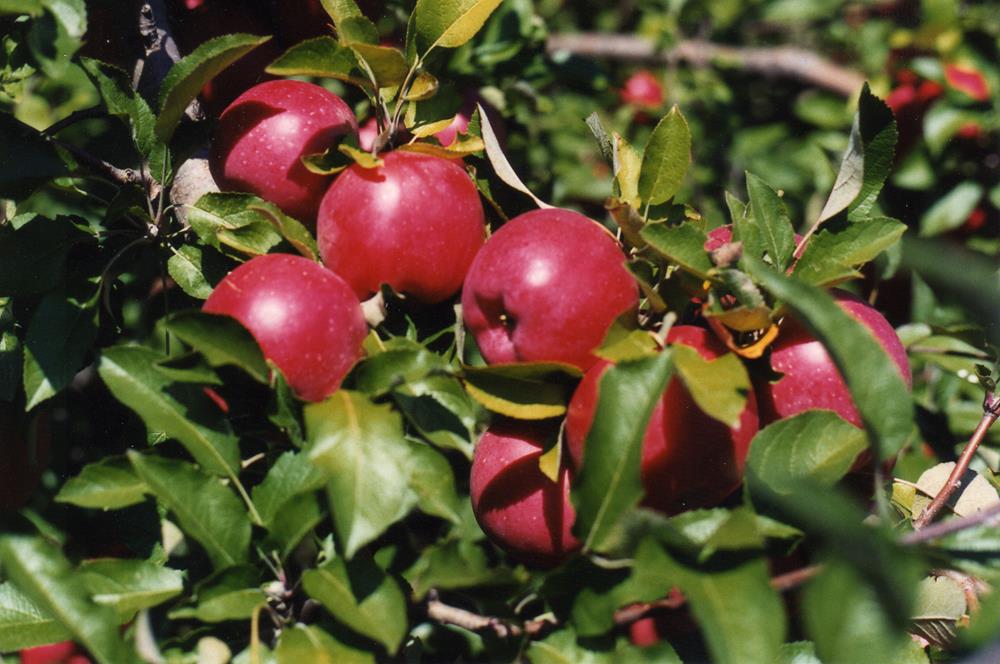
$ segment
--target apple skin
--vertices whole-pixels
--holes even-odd
[[[948,84],[952,89],[959,91],[975,101],[982,102],[989,100],[990,96],[989,84],[981,72],[975,68],[949,64],[944,67],[945,77]]]
[[[646,110],[654,110],[660,108],[664,102],[664,94],[662,86],[658,78],[648,70],[644,69],[634,73],[628,78],[620,91],[619,95],[623,104]]]
[[[680,380],[672,377],[654,409],[644,437],[641,458],[641,477],[645,492],[643,505],[669,515],[718,504],[740,485],[751,440],[758,430],[757,404],[753,391],[749,395],[737,427],[732,429],[702,412]],[[579,470],[583,465],[585,441],[597,408],[599,381],[611,363],[602,360],[585,374],[569,404],[565,429],[567,448],[575,469]],[[712,360],[729,351],[709,330],[693,326],[673,326],[667,337],[668,344],[683,344],[695,349],[704,359]]]
[[[44,409],[33,417],[24,414],[20,408],[9,402],[0,402],[0,513],[17,511],[25,505],[38,487],[44,470],[48,467],[52,438],[49,414]]]
[[[782,323],[779,335],[771,347],[771,367],[784,376],[775,382],[759,381],[755,384],[760,410],[761,424],[766,425],[810,409],[829,409],[859,428],[863,424],[847,386],[832,359],[823,346],[803,325],[791,318]],[[875,309],[859,298],[845,291],[835,289],[831,292],[842,309],[868,328],[890,356],[909,388],[912,382],[906,351],[889,322]]]
[[[365,298],[385,284],[421,303],[431,304],[443,301],[459,290],[471,263],[486,239],[484,212],[475,185],[458,162],[433,156],[403,151],[394,151],[382,155],[384,166],[368,169],[354,163],[340,174],[323,197],[318,214],[317,237],[324,263],[351,285],[360,298]]]
[[[547,361],[571,364],[585,371],[598,360],[593,351],[602,343],[615,318],[638,308],[638,286],[625,266],[625,257],[617,241],[598,223],[576,212],[558,209],[545,209],[528,212],[512,219],[493,234],[471,264],[463,289],[462,306],[465,323],[473,335],[484,358],[491,364],[525,361]]]
[[[309,225],[314,222],[321,199],[332,177],[309,172],[301,162],[302,156],[327,150],[340,136],[358,132],[357,122],[351,110],[343,100],[318,85],[292,80],[277,80],[258,84],[241,95],[222,113],[212,141],[209,162],[212,175],[222,190],[250,192],[274,203],[291,216]]]
[[[64,641],[20,650],[19,654],[21,664],[82,664],[90,662],[89,658],[81,654],[76,644],[72,641]]]
[[[580,542],[571,534],[575,513],[570,498],[571,472],[567,466],[561,469],[558,482],[554,482],[542,472],[539,466],[539,458],[544,452],[544,445],[555,433],[552,428],[538,423],[512,420],[497,420],[489,427],[478,442],[472,463],[470,489],[473,510],[478,522],[491,541],[507,551],[516,559],[530,565],[547,568],[557,566],[580,548]]]
[[[367,327],[360,304],[350,287],[337,275],[309,259],[285,254],[270,254],[256,257],[232,271],[217,285],[202,307],[205,312],[232,316],[249,330],[260,346],[264,356],[274,362],[299,398],[308,401],[320,401],[336,390],[361,354],[361,345],[367,333]]]

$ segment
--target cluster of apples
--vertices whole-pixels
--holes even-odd
[[[336,390],[359,357],[367,329],[360,302],[386,285],[418,303],[434,304],[460,293],[464,321],[487,363],[556,362],[577,367],[584,375],[568,407],[565,430],[568,457],[555,482],[542,472],[538,461],[561,424],[497,418],[478,443],[472,463],[470,490],[475,514],[487,536],[520,560],[543,567],[558,564],[580,547],[572,532],[574,513],[569,494],[574,475],[583,465],[587,435],[596,411],[600,379],[612,364],[595,354],[615,320],[637,316],[639,293],[618,240],[597,222],[570,210],[540,209],[510,219],[487,240],[484,215],[476,188],[458,161],[404,150],[382,153],[380,166],[353,164],[334,178],[307,170],[300,159],[357,130],[356,120],[344,101],[317,85],[284,79],[258,84],[236,99],[221,115],[209,159],[214,177],[223,189],[256,193],[315,228],[323,264],[292,255],[272,254],[253,258],[224,277],[204,304],[204,311],[233,316],[249,330],[301,399],[316,402]],[[669,514],[720,503],[739,485],[750,443],[759,427],[810,408],[830,408],[859,427],[861,423],[844,381],[823,346],[794,320],[787,320],[771,350],[771,367],[784,377],[755,385],[737,425],[731,428],[702,412],[679,379],[671,379],[659,400],[645,434],[641,462],[645,506]],[[845,292],[839,292],[839,305],[873,331],[909,380],[906,353],[888,322],[873,307]],[[709,361],[729,351],[708,328],[680,324],[669,331],[666,343],[688,345]]]

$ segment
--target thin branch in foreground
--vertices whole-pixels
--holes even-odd
[[[56,139],[49,139],[53,144],[69,152],[78,162],[97,174],[105,176],[117,184],[122,185],[139,184],[143,183],[143,177],[141,173],[133,169],[125,169],[119,168],[99,158],[87,151],[72,144]]]
[[[915,545],[930,542],[960,531],[982,525],[993,525],[1000,522],[1000,502],[966,517],[951,519],[905,534],[899,541],[904,545]]]
[[[694,67],[714,66],[735,68],[767,76],[789,78],[848,97],[856,96],[866,79],[860,72],[837,64],[811,51],[791,46],[767,47],[735,47],[702,40],[682,40],[673,49],[659,50],[653,40],[634,35],[618,35],[598,33],[553,34],[547,40],[546,49],[549,54],[566,53],[590,57],[662,64],[685,62]]]
[[[989,430],[1000,416],[1000,397],[989,391],[984,398],[983,407],[984,412],[981,419],[944,485],[931,502],[913,521],[913,525],[916,530],[924,528],[936,517],[949,500],[962,485],[962,479],[968,469],[972,459]]]
[[[51,136],[76,123],[87,120],[108,117],[107,113],[101,105],[75,111],[66,117],[54,123],[42,131],[45,136]]]

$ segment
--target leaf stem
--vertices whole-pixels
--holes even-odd
[[[1000,398],[992,392],[987,392],[983,404],[984,413],[979,423],[970,438],[945,484],[931,502],[919,515],[913,522],[913,527],[917,530],[924,528],[938,515],[949,499],[961,486],[963,476],[968,469],[974,455],[989,430],[1000,416]]]

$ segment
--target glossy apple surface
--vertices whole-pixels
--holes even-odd
[[[625,104],[648,110],[653,110],[662,106],[664,102],[664,95],[662,86],[659,80],[652,72],[644,69],[632,74],[626,81],[620,92],[621,101]]]
[[[784,376],[775,382],[758,382],[756,386],[762,425],[797,414],[808,409],[830,409],[856,426],[862,427],[861,419],[848,388],[835,364],[820,341],[816,340],[807,329],[792,318],[782,323],[779,335],[771,348],[771,367]],[[894,329],[878,311],[859,298],[845,291],[835,290],[831,292],[841,308],[868,328],[888,353],[909,387],[912,381],[906,352]]]
[[[12,403],[0,402],[0,512],[11,512],[23,508],[39,485],[42,474],[48,465],[51,446],[51,434],[49,416],[44,410],[33,416],[23,413],[21,409]]]
[[[490,364],[524,361],[549,361],[569,363],[585,370],[598,360],[592,351],[600,345],[615,319],[638,306],[638,286],[625,266],[625,257],[618,242],[598,223],[575,212],[556,208],[532,211],[511,219],[488,240],[469,269],[462,295],[463,317],[485,360]]]
[[[743,470],[750,443],[758,428],[757,401],[751,391],[737,426],[732,429],[702,412],[679,379],[672,378],[655,407],[644,436],[641,460],[641,476],[645,492],[643,505],[668,514],[714,505],[720,502],[742,483]],[[565,430],[567,447],[575,469],[581,468],[585,453],[585,440],[592,424],[597,405],[599,380],[611,363],[602,360],[585,374],[569,405]],[[728,352],[724,345],[708,330],[692,326],[674,326],[667,337],[668,344],[683,344],[695,349],[705,359],[714,359]]]
[[[469,266],[485,239],[484,213],[475,184],[456,161],[412,152],[395,151],[381,155],[385,165],[368,170],[355,163],[340,174],[323,197],[318,216],[317,237],[324,263],[347,281],[361,299],[377,292],[383,283],[419,302],[434,303],[447,299],[460,289]]]
[[[522,421],[502,420],[491,425],[480,439],[473,458],[470,481],[470,491],[474,513],[483,530],[493,542],[522,562],[542,567],[558,565],[579,548],[580,544],[571,531],[575,513],[569,496],[571,477],[568,467],[561,470],[558,483],[553,481],[541,471],[538,463],[546,442],[557,434],[550,427]]]
[[[239,96],[222,114],[212,140],[209,163],[214,178],[222,190],[250,192],[274,203],[291,216],[307,224],[314,222],[319,204],[331,180],[330,176],[309,172],[301,162],[301,157],[327,149],[342,135],[358,132],[357,122],[350,108],[339,97],[317,85],[293,80],[277,80],[259,84]]]
[[[307,258],[283,254],[271,254],[256,257],[232,271],[218,284],[204,304],[203,311],[232,316],[249,330],[260,346],[265,357],[274,362],[298,396],[305,401],[319,401],[335,391],[361,354],[361,345],[367,333],[367,328],[359,302],[350,287],[334,273]]]

